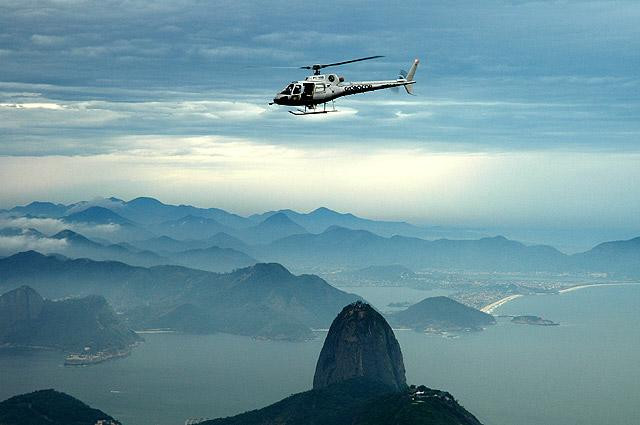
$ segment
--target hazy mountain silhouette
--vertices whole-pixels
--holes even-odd
[[[120,214],[129,219],[144,224],[157,224],[163,222],[177,220],[188,215],[206,218],[214,220],[224,226],[235,228],[249,227],[252,223],[247,219],[238,215],[228,212],[218,208],[200,208],[188,205],[175,205],[165,204],[156,199],[148,197],[140,197],[114,206],[114,207]]]
[[[629,240],[605,242],[596,246],[590,250],[583,253],[575,254],[571,257],[574,267],[579,270],[587,270],[601,272],[615,272],[632,276],[640,276],[640,236]]]
[[[221,248],[213,245],[212,247],[200,249],[195,249],[169,254],[172,263],[192,268],[216,272],[228,272],[232,270],[249,266],[257,263],[257,260],[242,252],[229,248]]]
[[[285,213],[277,213],[268,217],[263,221],[256,225],[243,230],[242,232],[238,233],[245,241],[252,243],[268,243],[278,239],[292,235],[308,233],[306,229],[293,221]]]
[[[295,267],[330,266],[365,267],[374,264],[396,264],[411,268],[440,268],[486,270],[554,270],[562,267],[566,262],[566,255],[549,246],[528,246],[502,237],[486,238],[475,240],[449,240],[443,239],[434,241],[398,236],[385,238],[364,230],[353,230],[334,226],[319,234],[295,235],[275,241],[264,248],[260,254],[262,258],[281,262]]]
[[[79,351],[89,347],[94,351],[126,348],[140,339],[135,333],[127,328],[114,312],[102,296],[92,296],[54,301],[45,300],[34,290],[26,285],[0,295],[0,344],[54,348],[72,351]]]
[[[55,218],[62,217],[67,211],[69,207],[62,204],[56,204],[49,202],[34,201],[24,206],[17,206],[10,209],[9,212],[21,215],[29,215],[37,217],[51,217]]]
[[[447,297],[441,296],[426,298],[402,311],[393,314],[389,316],[391,321],[402,326],[410,327],[418,331],[430,330],[437,331],[467,331],[480,330],[486,326],[495,324],[496,322],[493,316],[467,306]]]
[[[234,230],[221,224],[213,219],[198,216],[188,215],[175,220],[172,220],[153,225],[149,227],[156,234],[168,236],[174,239],[181,240],[207,239],[221,232],[231,232]]]
[[[111,251],[94,246],[87,256],[98,259],[114,259],[147,266],[154,264],[173,263],[168,252],[181,252],[212,247],[235,249],[257,259],[279,262],[298,269],[336,268],[358,269],[376,265],[393,264],[417,270],[436,268],[456,270],[501,271],[603,272],[612,273],[621,278],[640,276],[638,238],[627,241],[614,241],[601,244],[586,252],[568,256],[547,245],[526,245],[500,236],[469,240],[429,240],[405,236],[388,236],[394,234],[424,235],[425,229],[405,223],[368,220],[349,214],[342,214],[323,207],[306,214],[288,210],[274,211],[246,218],[215,208],[204,209],[186,205],[169,205],[152,198],[142,197],[128,201],[112,198],[65,205],[46,202],[36,202],[11,209],[11,213],[56,217],[66,213],[61,219],[69,223],[90,226],[107,226],[107,234],[90,234],[93,241],[110,247]],[[140,251],[122,243],[117,249],[112,242],[133,242]],[[155,234],[141,227],[137,222],[147,225]],[[41,237],[27,230],[26,236]],[[78,256],[78,252],[69,252],[69,256]],[[112,243],[101,242],[107,237]],[[305,229],[316,233],[306,233]]]
[[[259,221],[277,214],[283,214],[289,217],[293,221],[313,233],[320,233],[332,226],[337,226],[344,227],[356,230],[367,230],[383,236],[392,236],[397,234],[414,236],[419,235],[425,235],[429,230],[403,222],[385,221],[372,220],[358,217],[350,213],[339,213],[323,206],[308,213],[301,213],[288,209],[257,214],[250,217],[253,221]]]
[[[97,206],[93,206],[83,210],[67,215],[63,218],[65,222],[72,223],[106,224],[116,224],[125,226],[134,224],[133,222],[123,217],[111,210],[107,208]]]
[[[229,273],[221,274],[175,266],[135,267],[118,262],[81,259],[76,260],[44,255],[32,251],[17,254],[0,260],[0,288],[7,290],[23,285],[30,285],[47,297],[56,298],[74,295],[101,294],[120,310],[126,310],[131,324],[137,327],[169,327],[188,332],[224,332],[278,339],[302,339],[310,337],[310,328],[326,327],[343,304],[355,301],[358,297],[336,289],[317,276],[309,275],[294,276],[279,264],[258,264]],[[193,321],[185,322],[185,305],[193,305]],[[171,324],[168,319],[173,315],[180,318],[180,323]]]

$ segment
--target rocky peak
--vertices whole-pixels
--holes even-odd
[[[358,301],[345,307],[334,320],[325,341],[316,366],[313,388],[317,389],[326,387],[332,384],[359,377],[384,383],[391,389],[399,391],[406,387],[405,371],[402,354],[398,343],[391,328],[384,318],[368,304]]]

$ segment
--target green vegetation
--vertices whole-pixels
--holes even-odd
[[[270,424],[289,425],[342,425],[346,424],[363,425],[477,425],[481,423],[462,407],[447,393],[427,389],[425,398],[413,400],[411,388],[399,393],[392,391],[382,383],[358,378],[346,381],[324,388],[296,394],[265,408],[248,412],[232,417],[207,421],[206,425],[266,425]]]
[[[495,324],[495,319],[490,315],[470,307],[464,305],[447,297],[440,296],[427,298],[412,306],[403,311],[401,311],[390,316],[390,320],[395,323],[403,326],[407,326],[420,331],[428,330],[437,331],[461,331],[480,330],[485,326]]]
[[[102,420],[111,425],[121,424],[103,411],[92,408],[71,396],[49,389],[16,396],[6,400],[0,403],[0,425],[94,425],[97,421]]]

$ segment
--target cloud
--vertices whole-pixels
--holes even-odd
[[[59,36],[49,35],[35,34],[31,36],[31,41],[35,44],[39,46],[48,47],[63,44],[65,40],[65,37]]]
[[[102,224],[96,225],[84,223],[67,223],[60,219],[50,218],[22,217],[5,217],[0,219],[0,228],[19,228],[25,230],[34,229],[46,235],[51,236],[63,230],[69,229],[88,237],[107,238],[120,230],[119,224]]]
[[[12,255],[18,252],[33,250],[46,254],[63,252],[68,246],[67,241],[63,239],[62,240],[47,238],[43,238],[27,234],[21,234],[23,235],[7,236],[0,235],[0,256],[7,256]]]

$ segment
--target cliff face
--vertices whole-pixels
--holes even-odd
[[[369,305],[358,301],[345,307],[332,323],[317,363],[314,379],[313,388],[318,389],[353,378],[360,377],[381,382],[388,386],[391,390],[400,391],[406,387],[405,370],[401,350],[392,330],[384,318]]]

